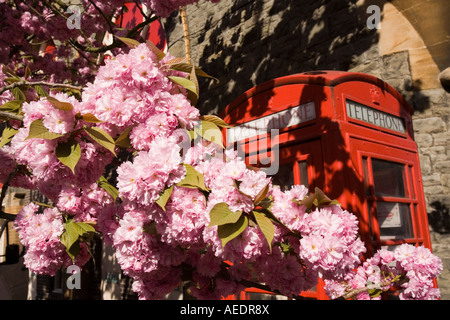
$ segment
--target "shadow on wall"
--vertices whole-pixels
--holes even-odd
[[[378,42],[377,30],[367,28],[367,19],[371,16],[366,12],[368,5],[377,5],[381,10],[386,0],[373,0],[370,4],[356,0],[262,1],[239,0],[233,2],[231,9],[226,6],[210,5],[210,10],[227,7],[219,20],[219,14],[209,15],[201,32],[197,32],[199,45],[196,47],[199,65],[212,75],[220,79],[220,83],[206,82],[202,81],[200,100],[198,106],[202,113],[218,113],[235,98],[255,85],[277,77],[314,70],[348,70],[356,63],[361,63],[361,58],[365,60],[364,54]],[[171,24],[178,24],[178,18],[174,15],[166,24],[170,34]]]
[[[429,223],[433,231],[442,234],[446,234],[450,233],[450,216],[449,212],[450,212],[449,208],[444,204],[439,201],[435,201],[429,205],[434,209],[429,213],[428,212],[428,217]]]

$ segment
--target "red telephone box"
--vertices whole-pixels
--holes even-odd
[[[407,243],[431,247],[417,146],[414,140],[411,117],[413,110],[401,95],[392,87],[378,78],[366,74],[334,71],[315,71],[278,78],[252,88],[233,101],[222,113],[222,118],[233,126],[224,133],[227,148],[235,147],[248,164],[263,167],[273,178],[273,183],[285,188],[295,184],[305,184],[312,192],[316,186],[324,191],[330,198],[338,200],[344,208],[358,216],[360,223],[360,234],[366,245],[369,256],[381,247],[391,249],[403,243]],[[306,297],[328,299],[320,282],[315,291],[301,293]],[[259,292],[251,289],[246,292]]]

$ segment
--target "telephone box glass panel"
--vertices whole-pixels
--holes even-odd
[[[404,165],[387,161],[377,159],[373,159],[372,164],[374,184],[375,194],[376,196],[399,197],[405,197],[405,169]]]
[[[411,219],[410,205],[405,203],[391,202],[382,202],[378,201],[377,204],[377,215],[379,224],[380,232],[380,240],[413,238]]]

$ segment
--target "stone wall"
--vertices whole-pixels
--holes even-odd
[[[450,95],[441,88],[438,79],[439,69],[413,21],[408,20],[407,12],[411,13],[401,0],[391,2],[380,0],[367,1],[361,0],[306,0],[298,1],[276,0],[223,0],[217,4],[204,1],[187,7],[192,61],[210,74],[218,78],[219,82],[201,79],[199,109],[204,113],[218,113],[237,96],[253,86],[276,77],[313,70],[338,70],[364,72],[385,80],[403,94],[415,110],[413,121],[416,140],[419,147],[422,175],[433,245],[441,258],[446,262],[446,269],[439,281],[445,299],[450,299],[448,288],[450,283],[450,260],[448,234],[450,230],[450,219],[448,209],[450,205]],[[170,53],[176,56],[183,56],[185,52],[182,26],[177,12],[163,22],[168,35]],[[368,16],[366,10],[369,5],[378,5],[382,10],[380,29],[368,29],[366,23]],[[441,32],[449,34],[449,30],[435,30]]]

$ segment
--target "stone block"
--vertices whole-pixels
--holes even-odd
[[[437,185],[441,184],[441,175],[438,173],[432,173],[434,174],[427,175],[423,175],[422,178],[423,185],[424,187],[428,187]]]
[[[442,161],[438,162],[433,165],[434,169],[440,171],[450,172],[450,160],[446,161]]]
[[[446,123],[440,118],[436,117],[429,117],[431,118],[419,119],[414,119],[413,122],[413,127],[415,132],[420,132],[421,134],[428,133],[438,133],[446,131],[447,129]]]
[[[424,187],[424,192],[427,194],[432,194],[430,195],[437,194],[442,194],[443,192],[443,187],[441,186],[430,186],[428,187]]]
[[[450,188],[450,173],[445,173],[447,174],[441,174],[441,182],[444,187]]]
[[[419,134],[415,134],[414,138],[419,148],[428,147],[432,146],[433,144],[433,137],[431,134],[423,133],[417,133]]]
[[[422,174],[424,175],[428,175],[432,173],[432,169],[431,164],[430,157],[426,155],[420,155],[419,158],[420,165]]]
[[[446,148],[443,146],[433,146],[431,147],[421,148],[421,152],[424,154],[429,156],[432,163],[435,163],[440,161],[444,161],[448,159],[448,157],[446,153]]]
[[[441,132],[443,133],[438,133],[433,135],[434,145],[437,146],[445,146],[448,152],[449,149],[450,151],[450,133],[448,132]]]
[[[383,64],[383,69],[382,71],[383,79],[390,79],[403,77],[410,74],[409,56],[407,51],[403,51],[388,55],[382,56]]]

